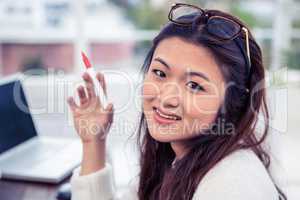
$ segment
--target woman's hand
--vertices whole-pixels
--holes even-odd
[[[92,173],[101,169],[105,167],[105,143],[107,134],[110,128],[113,121],[113,106],[111,103],[106,106],[108,107],[104,109],[100,101],[99,97],[95,94],[93,82],[91,78],[88,73],[84,73],[83,76],[84,82],[85,80],[86,89],[82,86],[78,87],[77,90],[79,97],[80,101],[80,105],[76,104],[73,97],[68,97],[68,103],[72,111],[75,126],[76,130],[82,141],[83,145],[83,156],[81,166],[81,170],[80,175],[86,175]],[[104,90],[106,96],[106,87],[104,78],[103,74],[97,73],[97,79],[100,83]]]
[[[108,132],[113,121],[113,104],[108,104],[106,109],[104,109],[100,100],[98,96],[96,96],[94,89],[94,85],[92,79],[88,73],[84,73],[82,76],[85,82],[86,88],[86,92],[84,86],[80,86],[77,88],[78,96],[79,94],[80,105],[76,104],[73,97],[68,97],[68,103],[72,111],[75,128],[83,143],[98,142],[105,139]],[[103,74],[97,72],[97,79],[100,83],[103,88],[106,96],[106,86]]]

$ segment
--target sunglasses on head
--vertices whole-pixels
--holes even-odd
[[[247,58],[249,65],[249,70],[251,66],[250,52],[249,43],[249,36],[248,29],[236,22],[231,19],[221,16],[214,15],[210,16],[205,10],[199,7],[193,5],[181,3],[177,3],[172,5],[168,17],[170,21],[178,25],[185,26],[190,26],[194,23],[197,18],[202,17],[206,17],[206,30],[213,36],[220,41],[232,40],[238,37],[242,31],[245,33]],[[195,16],[193,17],[185,17],[187,16]]]

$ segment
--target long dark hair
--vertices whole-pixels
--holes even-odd
[[[157,141],[150,136],[144,114],[141,114],[138,130],[138,145],[140,149],[140,163],[141,167],[138,191],[139,200],[191,200],[197,187],[207,172],[215,166],[218,162],[231,153],[240,149],[252,149],[268,170],[270,163],[270,159],[268,155],[261,145],[267,136],[269,125],[268,121],[269,117],[266,101],[265,82],[264,84],[265,72],[263,64],[261,49],[249,31],[251,65],[250,72],[246,61],[245,44],[245,38],[242,34],[233,40],[225,42],[219,42],[211,37],[204,27],[199,25],[195,28],[194,26],[182,26],[169,22],[164,26],[160,32],[154,39],[141,71],[145,75],[148,71],[155,49],[162,40],[172,37],[178,37],[187,42],[207,48],[214,56],[219,66],[226,83],[232,85],[226,88],[224,103],[219,110],[216,119],[221,119],[226,123],[234,124],[235,130],[234,134],[199,134],[195,137],[186,141],[186,143],[189,147],[189,152],[181,159],[176,163],[175,167],[171,167],[175,156],[170,144]],[[231,19],[245,27],[247,26],[232,15],[216,10],[208,10],[208,14],[222,16]],[[256,127],[258,120],[258,113],[262,113],[265,119],[263,132],[258,135]],[[275,185],[281,197],[286,198],[279,188]],[[249,89],[248,93],[245,88]]]

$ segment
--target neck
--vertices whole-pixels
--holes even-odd
[[[179,160],[186,154],[188,149],[185,146],[182,142],[180,142],[174,141],[176,142],[172,142],[170,143],[173,150],[176,156],[175,160]]]

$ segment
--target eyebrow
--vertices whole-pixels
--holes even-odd
[[[188,76],[198,76],[206,80],[206,81],[210,81],[208,77],[202,73],[201,72],[197,72],[191,71],[190,72],[186,72],[185,75]],[[171,68],[169,64],[164,61],[164,60],[159,57],[156,57],[154,60],[159,62],[164,65],[164,66],[170,70],[170,68]]]

